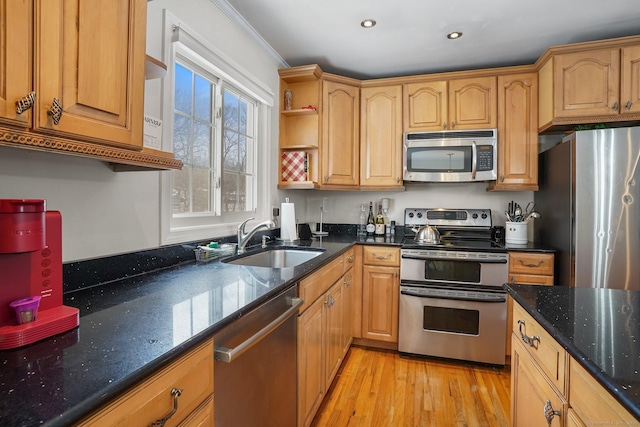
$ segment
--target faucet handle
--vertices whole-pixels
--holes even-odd
[[[246,223],[250,221],[255,219],[255,217],[253,217],[248,219],[247,219],[241,223],[238,227],[238,231],[244,233],[244,231]]]

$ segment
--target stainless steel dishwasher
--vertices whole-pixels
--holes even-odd
[[[215,354],[214,379],[214,414],[216,427],[236,427],[252,426],[295,427],[297,418],[297,311],[303,300],[297,298],[297,285],[288,289],[226,327],[214,336]]]

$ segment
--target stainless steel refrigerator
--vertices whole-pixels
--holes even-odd
[[[640,178],[638,169],[640,160],[640,127],[631,127],[586,131],[578,131],[564,138],[561,143],[540,154],[539,162],[540,180],[540,191],[535,193],[536,208],[541,214],[541,218],[535,220],[535,232],[537,240],[558,250],[556,254],[556,284],[583,287],[640,290]]]

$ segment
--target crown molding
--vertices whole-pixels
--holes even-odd
[[[246,33],[256,41],[264,50],[269,55],[279,64],[279,68],[287,68],[290,66],[254,28],[239,13],[233,6],[229,4],[227,0],[211,0],[211,2],[219,8],[231,21],[237,25]]]

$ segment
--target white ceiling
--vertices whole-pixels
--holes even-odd
[[[429,0],[211,0],[218,4],[226,3],[240,15],[289,66],[317,63],[326,72],[363,79],[525,64],[532,64],[549,46],[640,34],[640,0]],[[366,18],[376,19],[377,26],[364,30],[359,23]],[[465,35],[457,40],[447,40],[446,33],[459,30]]]

